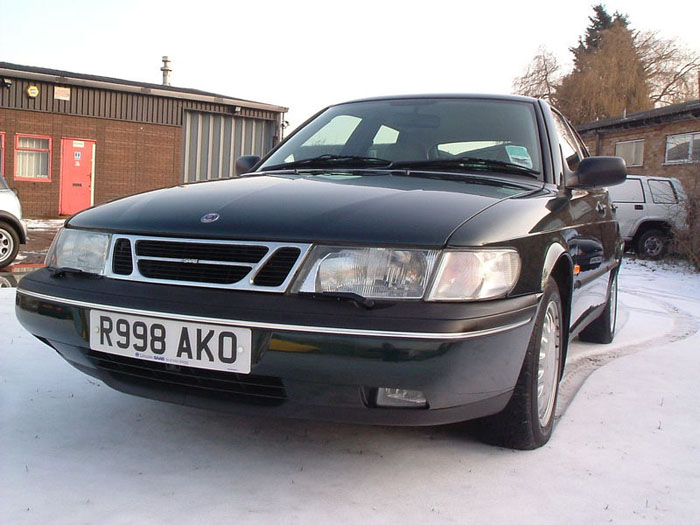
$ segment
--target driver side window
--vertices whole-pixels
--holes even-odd
[[[579,147],[578,142],[573,132],[563,117],[556,112],[552,112],[557,130],[563,158],[571,171],[576,171],[583,157],[583,153]]]

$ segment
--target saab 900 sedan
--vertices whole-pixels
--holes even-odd
[[[541,447],[551,436],[559,383],[571,338],[607,343],[615,332],[618,275],[622,244],[606,187],[623,182],[627,172],[623,161],[615,157],[592,157],[565,119],[543,101],[523,97],[444,95],[377,98],[334,105],[319,112],[264,158],[239,157],[236,178],[183,185],[132,196],[81,212],[67,221],[47,255],[47,267],[23,278],[17,291],[16,313],[23,326],[77,368],[119,390],[146,397],[201,407],[294,417],[392,425],[431,425],[473,420],[486,442],[522,449]]]

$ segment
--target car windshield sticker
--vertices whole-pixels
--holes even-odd
[[[520,146],[509,145],[505,147],[509,157],[510,162],[529,168],[533,167],[532,159],[531,158],[526,147]]]

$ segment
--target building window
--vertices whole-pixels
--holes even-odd
[[[667,136],[665,162],[670,164],[694,162],[700,162],[700,132],[672,135]]]
[[[51,137],[28,135],[22,135],[18,134],[16,137],[15,160],[15,180],[28,180],[40,182],[50,182],[51,178]]]
[[[644,146],[644,140],[634,140],[632,141],[617,142],[615,146],[615,155],[624,159],[627,165],[631,167],[636,166],[643,166]]]

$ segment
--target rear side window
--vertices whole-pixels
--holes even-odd
[[[614,202],[639,203],[645,202],[641,181],[638,179],[628,179],[622,184],[614,186],[609,188],[609,194]]]
[[[674,189],[670,181],[660,180],[649,180],[648,184],[650,189],[653,202],[657,204],[677,204],[678,199]]]

